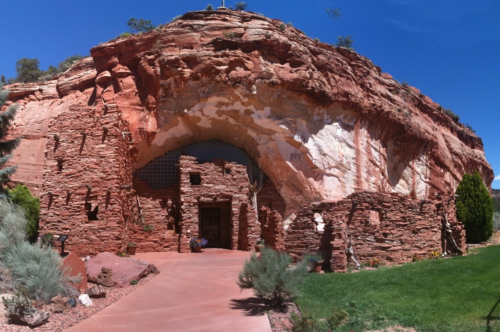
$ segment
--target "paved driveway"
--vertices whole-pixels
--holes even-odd
[[[136,257],[146,260],[156,265],[161,273],[142,287],[91,317],[67,330],[67,332],[143,332],[166,331],[243,332],[272,332],[264,307],[254,298],[251,290],[240,291],[236,283],[238,273],[242,268],[244,260],[250,256],[248,252],[213,249],[207,249],[201,253],[180,254],[176,253],[157,253],[137,254]]]

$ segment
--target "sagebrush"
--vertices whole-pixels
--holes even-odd
[[[250,259],[245,262],[243,269],[239,274],[237,283],[242,289],[247,288],[253,288],[254,292],[257,296],[267,298],[271,300],[273,305],[277,307],[282,306],[284,302],[292,299],[298,295],[298,287],[304,280],[308,271],[308,263],[304,260],[291,267],[292,259],[287,253],[280,253],[268,247],[265,247],[261,249],[259,258],[253,252]]]
[[[75,294],[67,294],[72,291],[64,285],[69,281],[76,281],[76,279],[70,280],[64,276],[65,272],[59,254],[47,246],[35,244],[30,244],[26,239],[26,225],[27,221],[22,208],[4,200],[0,200],[0,264],[7,268],[12,276],[13,283],[21,284],[27,291],[30,298],[46,303],[52,298],[58,294],[65,296]]]

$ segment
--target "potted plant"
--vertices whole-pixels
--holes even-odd
[[[208,242],[207,240],[202,238],[200,239],[196,238],[192,238],[190,241],[190,248],[192,248],[193,252],[201,252],[201,249],[205,246],[206,246]]]
[[[315,253],[307,255],[306,255],[305,259],[311,264],[311,272],[320,273],[324,262],[324,260],[323,256],[319,253]]]
[[[265,242],[264,239],[260,238],[256,241],[255,247],[255,251],[257,252],[261,252],[259,251],[265,246]]]
[[[131,255],[135,255],[136,251],[136,243],[134,242],[128,242],[127,247],[126,249],[128,254]]]

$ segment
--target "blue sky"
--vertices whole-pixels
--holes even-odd
[[[395,78],[416,87],[445,108],[449,108],[459,115],[462,123],[469,123],[483,140],[487,158],[499,179],[493,182],[493,188],[500,189],[500,148],[497,143],[499,139],[499,106],[496,99],[500,85],[500,0],[440,0],[436,1],[386,0],[247,0],[250,11],[263,13],[265,16],[291,22],[309,36],[332,44],[338,35],[353,35],[355,51],[367,57]],[[128,29],[126,23],[130,17],[149,19],[156,25],[168,22],[176,15],[205,8],[209,3],[217,7],[222,1],[208,0],[171,1],[84,0],[18,0],[3,2],[0,29],[3,33],[2,48],[0,55],[0,73],[7,77],[16,77],[15,62],[23,57],[39,59],[43,70],[50,65],[56,65],[70,55],[78,54],[87,55],[91,47],[115,37]],[[342,14],[340,21],[333,21],[326,15],[325,8],[340,7]],[[235,1],[227,0],[226,5],[234,5]]]

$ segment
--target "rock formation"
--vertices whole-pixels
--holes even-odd
[[[11,86],[10,99],[22,106],[15,122],[16,132],[26,136],[13,161],[21,166],[13,179],[40,189],[48,121],[73,104],[94,106],[98,111],[110,104],[116,104],[129,124],[134,144],[132,148],[133,168],[137,169],[167,152],[189,143],[216,138],[244,148],[270,178],[287,204],[287,215],[301,206],[321,199],[338,200],[358,190],[397,192],[419,198],[432,198],[435,193],[452,193],[464,173],[479,170],[487,186],[493,181],[493,172],[485,157],[481,139],[437,109],[438,105],[415,88],[401,85],[366,58],[350,50],[314,41],[295,28],[283,25],[280,21],[241,11],[219,10],[186,13],[181,19],[150,32],[102,44],[91,49],[91,58],[83,59],[55,80],[44,83]]]
[[[455,122],[434,102],[415,88],[399,83],[369,60],[353,51],[312,40],[297,29],[253,13],[223,9],[187,13],[178,20],[149,32],[104,43],[91,49],[91,57],[82,60],[52,81],[36,84],[17,84],[10,86],[10,102],[21,105],[12,134],[25,136],[12,161],[20,166],[12,180],[25,183],[41,197],[42,210],[40,224],[43,231],[70,234],[69,249],[84,255],[123,250],[128,240],[138,243],[137,251],[189,251],[189,238],[204,236],[202,211],[215,224],[205,223],[226,248],[250,249],[260,234],[278,249],[285,248],[297,255],[305,249],[329,250],[328,259],[333,270],[344,271],[347,267],[346,250],[351,246],[360,260],[377,255],[393,262],[409,261],[414,253],[424,253],[430,250],[450,251],[443,239],[440,213],[449,214],[451,230],[460,248],[466,248],[463,227],[453,216],[453,195],[463,174],[478,170],[487,186],[491,187],[493,172],[485,157],[481,139],[463,125]],[[195,145],[198,152],[218,146],[230,154],[245,153],[247,180],[241,162],[213,156],[198,163],[198,156],[185,153]],[[156,186],[168,169],[159,161],[168,160],[169,172],[182,174],[168,185]],[[257,210],[265,211],[256,222]],[[176,153],[177,159],[162,159]],[[140,178],[143,170],[149,179]]]

